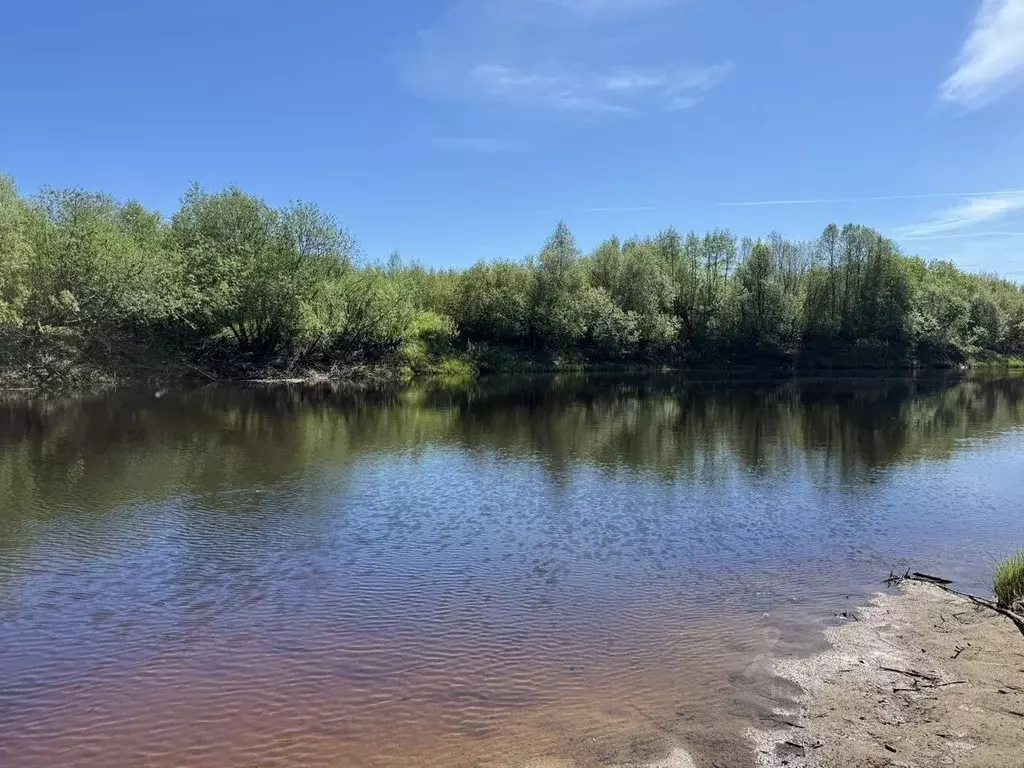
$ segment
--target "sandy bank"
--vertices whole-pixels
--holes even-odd
[[[802,687],[805,693],[790,711],[779,711],[779,718],[795,726],[749,732],[761,766],[800,768],[850,766],[877,768],[951,766],[1024,766],[1024,639],[1011,620],[933,586],[904,581],[901,595],[880,595],[841,626],[826,631],[832,648],[812,658],[779,662],[775,672]]]

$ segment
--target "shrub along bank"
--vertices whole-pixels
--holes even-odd
[[[196,377],[215,379],[266,377],[451,374],[528,369],[703,365],[874,367],[1004,361],[1024,356],[1024,293],[1020,285],[994,276],[966,274],[948,262],[927,262],[905,254],[890,240],[863,225],[829,226],[813,241],[790,241],[774,233],[758,241],[719,230],[702,235],[668,229],[652,237],[608,240],[585,255],[562,223],[534,257],[476,264],[468,269],[431,269],[393,257],[386,263],[366,261],[349,233],[314,204],[298,202],[278,209],[233,187],[215,194],[193,186],[170,219],[130,202],[78,190],[45,190],[35,197],[20,196],[11,180],[0,177],[0,375],[6,384],[66,389],[143,378]]]

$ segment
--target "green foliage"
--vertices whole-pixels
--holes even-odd
[[[441,359],[455,353],[454,343],[457,337],[457,328],[451,318],[431,311],[421,311],[414,314],[408,327],[403,335],[404,344],[403,353],[405,362],[414,373],[426,373],[435,371],[440,367],[457,368],[457,363],[451,359]]]
[[[623,265],[623,256],[621,243],[616,236],[600,245],[589,258],[587,262],[590,283],[593,287],[602,289],[610,295],[619,290]]]
[[[382,360],[400,349],[407,329],[412,321],[414,310],[408,295],[403,291],[400,283],[390,277],[381,268],[371,267],[352,272],[338,281],[344,303],[344,320],[341,326],[336,328],[329,349],[331,353],[344,357],[367,356],[375,360]]]
[[[673,341],[679,334],[679,321],[672,313],[676,288],[671,278],[670,267],[657,243],[653,241],[629,242],[624,250],[615,299],[625,312],[635,317],[641,343],[656,348]]]
[[[1015,554],[999,562],[996,568],[993,580],[994,590],[999,605],[1004,608],[1010,608],[1024,599],[1024,550],[1020,550]]]
[[[622,309],[604,288],[590,288],[583,301],[585,322],[588,330],[587,344],[602,358],[617,358],[629,356],[636,351],[641,338],[640,319],[635,313]]]
[[[384,362],[400,349],[414,310],[407,294],[378,267],[351,271],[312,285],[310,293],[303,299],[299,321],[292,340],[292,358],[308,367],[330,367],[339,362]]]
[[[587,285],[586,273],[581,262],[581,255],[572,236],[564,222],[559,222],[555,231],[548,240],[538,260],[534,280],[534,302],[531,332],[552,349],[561,349],[575,345],[586,333],[586,319],[583,301]]]
[[[191,314],[196,325],[210,335],[228,331],[242,351],[269,360],[286,348],[295,336],[310,329],[303,326],[311,320],[309,306],[320,291],[333,306],[324,316],[312,318],[316,331],[338,332],[331,324],[343,315],[342,328],[351,323],[352,307],[345,275],[350,270],[353,251],[351,239],[333,220],[309,204],[299,203],[279,211],[235,188],[213,195],[195,186],[187,192],[172,225],[173,237],[183,256],[195,300]]]
[[[912,310],[908,319],[908,326],[910,333],[922,347],[937,350],[946,350],[960,357],[970,349],[972,336],[971,309],[971,298],[958,279],[959,271],[949,262],[938,262],[926,271],[915,292]]]
[[[189,370],[216,377],[271,375],[300,370],[339,370],[369,362],[416,372],[523,369],[642,364],[673,365],[692,358],[731,358],[757,351],[859,363],[990,361],[1024,356],[1024,289],[994,276],[965,274],[948,262],[931,263],[904,255],[893,242],[864,226],[830,224],[815,241],[793,242],[773,232],[760,242],[718,229],[703,236],[670,228],[651,238],[609,239],[585,256],[564,223],[560,222],[537,256],[517,261],[480,262],[465,270],[432,270],[393,254],[386,264],[363,263],[353,238],[331,217],[307,202],[276,208],[234,187],[214,194],[192,186],[170,220],[139,205],[77,190],[45,190],[34,198],[21,198],[11,179],[0,178],[0,368],[49,381],[81,381],[85,371],[114,372],[123,362],[155,371]]]
[[[32,261],[32,253],[27,232],[29,213],[25,204],[18,196],[13,181],[0,175],[0,326],[18,326],[22,324],[25,305],[29,297],[28,271]]]
[[[433,374],[446,380],[446,384],[451,384],[457,382],[466,382],[476,378],[478,371],[475,365],[463,358],[449,357],[439,361],[432,371]]]
[[[788,336],[789,328],[788,308],[776,265],[773,260],[771,250],[766,244],[758,242],[737,272],[735,298],[738,313],[739,331],[741,338],[763,345],[773,345],[781,343]]]
[[[468,340],[513,344],[527,338],[531,331],[533,300],[533,271],[529,265],[506,262],[486,263],[480,262],[459,276],[452,301],[431,305],[438,309],[447,309]]]
[[[176,266],[165,251],[161,237],[147,237],[134,204],[119,205],[109,197],[76,190],[47,190],[27,207],[25,230],[31,254],[27,277],[29,298],[24,309],[26,321],[46,326],[76,327],[89,334],[108,334],[126,325],[143,325],[170,317],[175,307]]]

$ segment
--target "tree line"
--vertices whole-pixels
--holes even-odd
[[[179,209],[170,219],[141,205],[79,190],[45,190],[33,197],[20,196],[12,180],[0,177],[0,371],[10,380],[53,386],[75,386],[106,378],[181,375],[227,378],[321,373],[341,376],[366,367],[417,373],[585,366],[599,364],[685,365],[776,361],[828,365],[892,365],[942,363],[1024,354],[1024,289],[994,275],[967,274],[948,261],[924,262],[866,226],[829,224],[816,240],[792,241],[774,233],[757,240],[718,230],[701,235],[670,228],[652,237],[610,238],[585,255],[561,222],[537,255],[516,260],[479,262],[467,269],[431,269],[393,256],[386,262],[366,261],[350,233],[313,204],[300,202],[277,208],[234,187],[213,194],[195,185],[183,195]]]

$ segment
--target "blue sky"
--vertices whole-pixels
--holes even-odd
[[[171,213],[191,180],[215,189],[234,183],[276,204],[295,198],[315,200],[352,230],[370,256],[383,258],[393,250],[435,266],[466,265],[479,258],[518,257],[536,251],[560,217],[587,248],[609,235],[651,234],[671,224],[683,230],[728,227],[742,236],[778,231],[792,238],[814,237],[828,221],[865,223],[899,239],[906,251],[1024,279],[1024,0],[859,0],[852,2],[733,0],[380,0],[376,2],[185,0],[177,2],[41,0],[7,5],[0,23],[0,168],[29,193],[45,184],[99,189]]]

